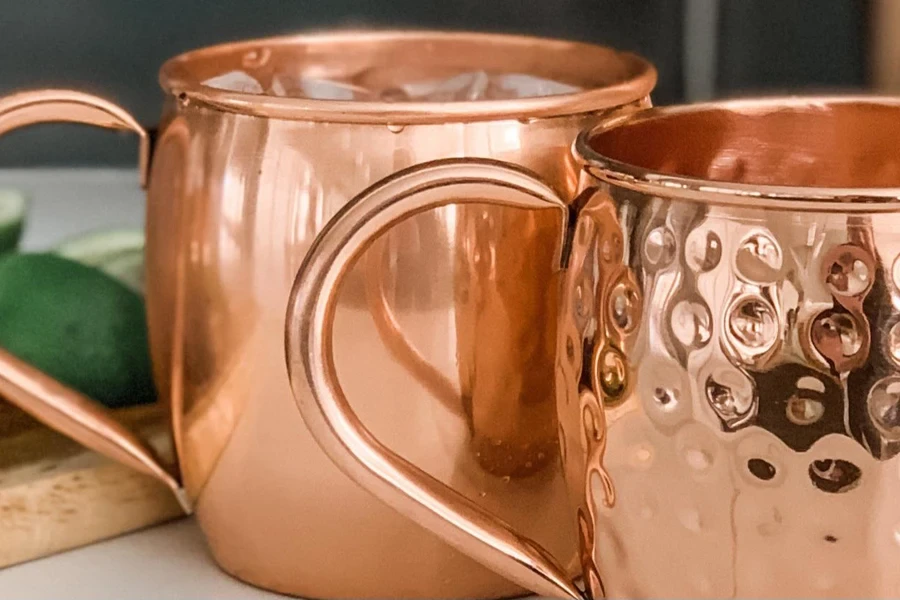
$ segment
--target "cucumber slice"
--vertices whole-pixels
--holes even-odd
[[[144,280],[144,256],[143,249],[135,251],[122,252],[112,256],[97,267],[103,271],[118,280],[139,294],[143,294],[145,289]]]
[[[105,261],[111,256],[124,252],[143,251],[145,240],[143,231],[135,229],[112,230],[94,231],[65,240],[54,249],[55,253],[70,259],[78,261],[91,266],[96,266]]]
[[[64,241],[53,252],[64,257],[99,269],[142,295],[144,289],[144,248],[145,238],[142,230],[123,229],[120,230],[96,231]]]
[[[17,249],[23,232],[28,203],[27,198],[21,191],[9,189],[0,189],[0,253],[6,253]]]

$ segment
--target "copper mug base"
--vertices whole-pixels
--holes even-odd
[[[179,467],[162,466],[144,444],[94,404],[0,351],[0,391],[17,405],[84,444],[164,480],[196,516],[217,562],[228,572],[257,586],[305,597],[502,597],[525,593],[520,586],[482,566],[377,500],[340,472],[314,442],[294,404],[284,357],[284,325],[289,293],[298,269],[324,224],[356,194],[396,170],[433,159],[466,156],[499,157],[537,171],[563,195],[578,183],[567,153],[577,131],[605,116],[646,107],[656,73],[643,59],[587,44],[504,35],[427,32],[343,32],[243,42],[203,49],[167,61],[160,79],[167,96],[155,143],[125,111],[94,96],[55,90],[22,93],[0,100],[0,132],[40,122],[69,121],[137,132],[141,140],[141,176],[147,183],[147,307],[154,375],[163,400],[170,408]],[[379,241],[380,246],[347,276],[350,284],[337,303],[335,352],[353,405],[393,450],[419,464],[463,495],[533,535],[577,569],[558,450],[553,400],[544,384],[551,379],[555,331],[550,320],[540,344],[505,350],[534,329],[520,317],[555,314],[558,299],[545,291],[554,270],[552,250],[526,257],[497,244],[503,238],[555,239],[553,218],[485,206],[422,213]],[[342,80],[378,88],[409,78],[438,77],[476,69],[527,73],[585,88],[577,93],[510,100],[449,102],[311,100],[217,89],[202,83],[227,71],[246,71],[266,88],[278,73]],[[474,344],[485,299],[507,324],[506,337],[490,345]],[[472,249],[511,270],[511,277],[487,277],[491,262],[471,262]],[[486,374],[499,368],[510,375],[508,386],[497,388]],[[395,352],[385,355],[382,338]]]

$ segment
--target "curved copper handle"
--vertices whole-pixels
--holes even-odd
[[[102,406],[52,378],[6,351],[0,348],[0,395],[38,420],[89,448],[123,464],[161,480],[173,491],[186,512],[190,512],[190,503],[178,479],[160,461],[151,448],[121,424]],[[19,128],[41,123],[60,122],[78,123],[112,129],[128,130],[138,134],[140,142],[139,168],[141,186],[146,185],[149,160],[149,137],[142,127],[124,110],[101,98],[71,90],[40,90],[13,94],[0,99],[0,135]]]
[[[289,300],[286,324],[286,353],[289,375],[295,398],[309,430],[329,456],[347,475],[391,506],[482,563],[519,584],[542,595],[581,599],[582,595],[558,562],[544,549],[474,503],[394,453],[375,439],[353,411],[337,378],[332,348],[335,307],[342,280],[356,259],[378,235],[397,222],[420,212],[455,202],[488,203],[523,209],[552,209],[561,215],[561,242],[567,223],[567,208],[551,189],[538,181],[532,174],[507,163],[484,159],[447,159],[417,166],[398,173],[366,191],[352,201],[321,232],[297,274]]]
[[[436,398],[452,412],[460,412],[460,394],[453,382],[423,356],[405,335],[388,301],[384,283],[385,279],[383,271],[383,251],[369,251],[365,258],[365,291],[368,307],[379,335],[392,356],[401,364]],[[372,250],[385,249],[383,243],[375,242]]]

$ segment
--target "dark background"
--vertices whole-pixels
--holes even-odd
[[[374,0],[354,2],[343,0],[0,0],[0,93],[43,86],[71,87],[103,95],[124,106],[145,124],[152,125],[158,116],[162,95],[157,83],[157,69],[166,58],[185,50],[229,40],[340,26],[374,26],[488,30],[526,33],[597,42],[641,53],[656,64],[661,76],[653,101],[658,104],[759,92],[856,89],[866,86],[867,15],[865,3],[840,0]],[[133,139],[82,127],[53,125],[14,132],[0,140],[0,166],[133,164],[136,156]]]

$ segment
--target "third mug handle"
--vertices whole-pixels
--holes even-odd
[[[191,513],[191,503],[174,469],[163,464],[151,447],[115,420],[108,410],[77,391],[61,383],[4,349],[0,348],[0,396],[43,423],[91,449],[134,469],[159,479],[171,489],[186,512]],[[99,97],[71,90],[42,89],[16,93],[0,98],[0,136],[17,129],[44,123],[74,123],[136,133],[139,140],[139,171],[141,186],[147,185],[150,153],[150,137],[133,117],[119,107]]]
[[[332,347],[335,308],[342,281],[356,259],[382,233],[401,220],[427,210],[454,203],[487,203],[521,209],[559,211],[561,219],[560,252],[567,225],[568,208],[552,189],[540,182],[532,173],[508,163],[486,159],[446,159],[419,165],[399,172],[360,194],[329,222],[317,238],[296,275],[288,305],[286,324],[286,361],[295,398],[309,430],[326,453],[352,479],[392,507],[498,573],[539,594],[581,600],[583,596],[559,562],[535,542],[517,533],[509,525],[394,453],[374,438],[352,409],[337,378]]]

